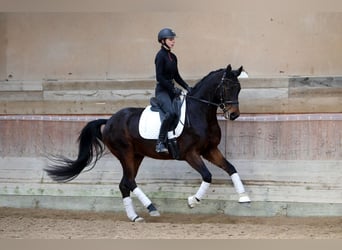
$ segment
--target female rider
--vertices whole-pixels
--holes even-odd
[[[175,87],[174,81],[188,91],[190,90],[189,85],[183,80],[178,71],[177,58],[175,54],[171,52],[175,44],[175,39],[176,35],[174,31],[169,28],[163,28],[158,34],[158,40],[161,44],[161,48],[157,54],[156,53],[155,62],[156,78],[157,82],[155,91],[155,95],[159,102],[163,111],[165,112],[165,117],[162,122],[156,147],[156,152],[160,153],[164,152],[168,152],[166,145],[167,139],[167,135],[169,128],[176,116],[172,108],[172,103],[173,99],[181,94],[181,89]]]

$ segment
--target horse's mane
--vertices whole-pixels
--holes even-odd
[[[222,69],[214,70],[216,71],[212,71],[207,75],[205,76],[199,81],[195,84],[194,88],[199,88],[202,84],[206,82],[208,78],[212,77],[213,75],[225,69],[220,68]]]

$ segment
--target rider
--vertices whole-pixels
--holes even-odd
[[[166,145],[167,135],[169,128],[175,118],[175,114],[172,108],[172,103],[173,99],[181,94],[181,89],[174,86],[174,81],[188,91],[190,90],[189,85],[183,80],[178,71],[177,62],[177,58],[175,54],[170,51],[175,46],[175,39],[176,35],[174,31],[169,28],[163,28],[158,34],[158,42],[161,43],[161,48],[156,55],[155,60],[156,78],[157,82],[155,91],[155,95],[159,102],[163,111],[165,112],[165,117],[163,121],[160,129],[159,136],[156,146],[156,152],[168,152]]]

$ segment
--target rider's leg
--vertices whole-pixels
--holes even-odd
[[[158,140],[156,146],[156,152],[168,152],[167,145],[166,147],[167,138],[167,134],[173,118],[172,101],[170,96],[169,95],[166,91],[156,91],[156,96],[160,104],[162,110],[165,114],[165,116],[160,129]]]
[[[169,125],[170,116],[168,112],[167,114],[166,114],[161,126],[158,139],[156,146],[156,152],[160,153],[163,152],[168,152],[168,150],[166,146],[167,136]]]

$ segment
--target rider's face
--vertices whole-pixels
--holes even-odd
[[[166,41],[165,42],[167,46],[171,49],[174,47],[175,43],[175,38],[168,38],[164,40]]]

